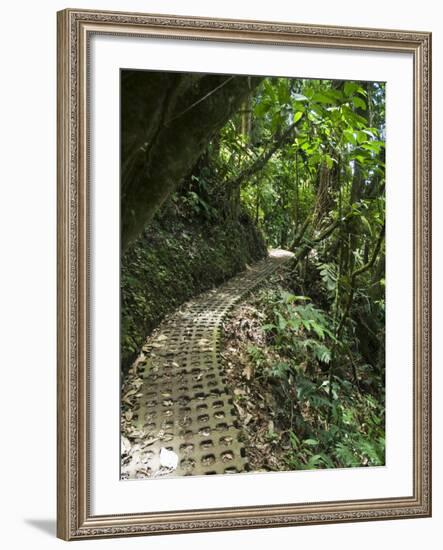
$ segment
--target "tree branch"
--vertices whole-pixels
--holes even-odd
[[[311,220],[311,216],[308,215],[303,223],[299,229],[290,247],[291,250],[293,250],[298,246],[299,246],[303,238],[309,224]]]
[[[212,90],[207,93],[185,109],[176,115],[169,119],[164,122],[164,126],[168,126],[173,121],[179,118],[188,112],[220,89],[232,80],[235,76],[231,76],[225,80],[220,84]]]
[[[296,128],[296,123],[292,123],[272,145],[269,150],[264,153],[253,163],[249,166],[235,179],[227,184],[229,188],[233,189],[239,186],[247,179],[263,168],[275,153],[288,139]]]
[[[290,247],[291,252],[302,243],[303,239],[304,241],[300,251],[296,255],[296,259],[297,261],[303,257],[309,250],[313,248],[315,244],[318,244],[332,234],[337,227],[353,215],[352,210],[345,215],[345,217],[339,218],[332,223],[316,237],[314,238],[305,239],[304,240],[304,235],[311,219],[310,215],[307,217],[300,230]]]

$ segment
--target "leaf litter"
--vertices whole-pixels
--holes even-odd
[[[251,471],[279,471],[288,470],[286,458],[290,446],[287,432],[279,428],[275,418],[275,412],[278,406],[273,395],[272,388],[261,380],[256,373],[248,351],[252,346],[261,348],[265,354],[269,352],[265,344],[265,335],[262,328],[263,314],[254,306],[255,294],[233,310],[230,316],[223,324],[223,338],[221,344],[223,350],[221,354],[222,364],[227,380],[228,386],[232,388],[234,406],[238,414],[243,440]]]

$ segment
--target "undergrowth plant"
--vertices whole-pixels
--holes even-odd
[[[329,468],[383,465],[385,449],[384,432],[384,397],[361,388],[359,381],[367,372],[370,367],[360,358],[360,364],[353,368],[347,355],[335,357],[339,368],[332,369],[333,349],[338,347],[334,331],[334,321],[331,316],[314,305],[308,297],[295,295],[280,289],[263,291],[259,299],[267,320],[262,327],[266,334],[266,348],[249,347],[249,355],[255,366],[257,375],[271,389],[280,405],[277,418],[282,430],[288,434],[291,448],[286,457],[288,466],[293,469]],[[379,380],[379,387],[383,387],[383,380]]]

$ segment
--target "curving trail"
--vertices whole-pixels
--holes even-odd
[[[283,263],[292,257],[292,253],[281,250],[271,250],[268,257],[216,288],[197,297],[169,316],[148,338],[140,355],[131,367],[122,392],[122,453],[121,474],[123,479],[230,473],[247,471],[247,464],[230,389],[226,385],[219,359],[221,324],[228,311],[249,292],[255,288]]]

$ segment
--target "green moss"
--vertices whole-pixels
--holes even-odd
[[[210,222],[199,219],[191,220],[178,216],[174,216],[170,214],[166,217],[155,221],[143,234],[122,258],[121,273],[121,364],[123,369],[127,368],[140,349],[146,336],[160,323],[164,316],[194,296],[219,284],[244,269],[247,263],[251,263],[265,256],[266,250],[263,239],[247,216],[242,216],[239,221],[229,222]]]

